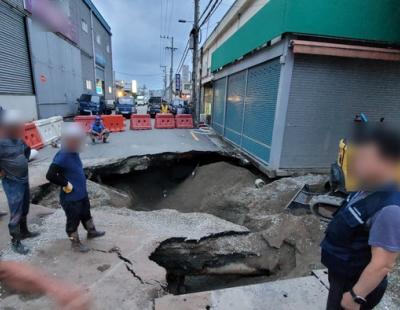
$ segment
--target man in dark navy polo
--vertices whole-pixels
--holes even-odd
[[[387,286],[387,277],[394,266],[400,250],[400,196],[397,186],[400,156],[400,139],[397,132],[382,126],[370,128],[363,134],[362,139],[357,141],[351,161],[351,175],[356,178],[359,184],[359,191],[351,194],[328,226],[325,238],[322,243],[322,263],[328,268],[330,289],[327,305],[328,310],[346,309],[347,310],[372,309],[381,301]]]
[[[63,139],[62,148],[55,156],[46,176],[49,181],[61,187],[60,196],[60,203],[65,212],[67,218],[66,229],[67,234],[72,243],[72,249],[82,252],[88,252],[89,248],[81,243],[78,232],[78,228],[81,222],[88,233],[87,238],[94,238],[103,236],[106,232],[97,231],[94,225],[90,210],[90,203],[87,190],[86,177],[84,173],[83,166],[79,154],[80,150],[85,138],[85,135],[81,127],[76,123],[70,123],[64,128],[62,137]]]

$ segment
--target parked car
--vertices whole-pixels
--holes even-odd
[[[77,99],[78,105],[78,113],[81,115],[91,115],[110,114],[112,113],[112,109],[108,108],[104,99],[105,98],[96,94],[83,94]]]
[[[148,102],[148,106],[149,112],[151,117],[155,117],[156,114],[161,112],[161,105],[164,101],[165,102],[161,97],[150,97],[149,101]]]
[[[139,106],[145,105],[147,104],[146,102],[146,98],[144,96],[140,95],[138,97],[137,95],[136,101],[136,105]]]
[[[175,115],[178,114],[186,114],[187,106],[188,105],[187,101],[177,98],[178,99],[173,99],[169,106],[169,109],[171,113]]]
[[[129,119],[133,113],[136,113],[136,103],[134,98],[129,96],[130,97],[121,97],[117,99],[115,109],[116,114],[121,114],[125,117]]]

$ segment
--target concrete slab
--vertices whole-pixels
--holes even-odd
[[[262,310],[266,309],[283,310],[296,310],[300,309],[317,310],[321,310],[325,309],[328,291],[324,285],[314,276],[279,281],[253,285],[199,293],[176,296],[168,295],[155,300],[155,310],[195,310],[202,309],[225,310]]]
[[[330,286],[328,278],[328,270],[326,269],[322,269],[320,270],[313,270],[312,273],[328,290]]]
[[[166,271],[148,258],[162,241],[171,238],[186,238],[192,240],[198,240],[211,235],[226,232],[247,232],[246,228],[233,224],[210,215],[197,213],[184,214],[171,210],[164,210],[152,212],[137,212],[125,209],[104,208],[96,209],[92,212],[97,228],[108,231],[105,237],[88,241],[84,237],[84,232],[80,231],[82,238],[90,247],[92,251],[86,254],[76,253],[70,250],[70,243],[65,234],[65,216],[61,209],[46,217],[41,227],[42,233],[40,237],[25,242],[33,251],[29,256],[21,256],[14,253],[7,247],[1,252],[3,260],[23,260],[41,268],[48,273],[68,281],[87,287],[93,298],[93,309],[105,309],[148,310],[153,309],[153,300],[163,295],[166,284]],[[0,309],[32,310],[53,309],[51,301],[44,297],[33,299],[18,295],[12,295],[0,300]]]

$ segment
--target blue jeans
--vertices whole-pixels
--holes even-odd
[[[2,179],[3,188],[5,192],[9,206],[10,214],[9,228],[10,234],[13,238],[18,238],[20,233],[20,223],[25,220],[29,212],[30,203],[30,199],[29,182],[20,182],[8,179],[7,177]]]

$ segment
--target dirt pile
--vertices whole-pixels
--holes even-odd
[[[327,177],[320,175],[311,175],[289,178],[283,178],[272,182],[261,188],[256,188],[255,183],[257,177],[247,169],[222,162],[212,164],[200,167],[180,185],[171,192],[168,196],[155,206],[156,209],[175,209],[181,212],[199,212],[208,213],[240,225],[243,225],[254,231],[260,231],[271,226],[267,215],[281,213],[297,191],[305,184],[320,187],[325,183]]]
[[[208,213],[236,223],[241,222],[247,212],[247,206],[248,202],[245,197],[237,197],[238,193],[242,192],[244,188],[253,187],[256,176],[247,169],[235,166],[225,162],[219,162],[196,168],[189,177],[156,206],[157,209],[175,209],[181,212],[197,212]]]

